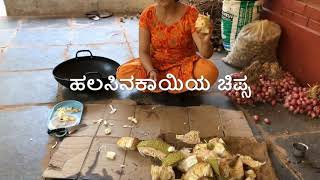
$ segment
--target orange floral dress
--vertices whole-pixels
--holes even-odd
[[[139,25],[141,28],[145,28],[149,30],[151,35],[151,45],[150,49],[153,67],[159,71],[158,76],[158,80],[165,78],[168,73],[172,74],[178,79],[185,83],[189,79],[193,78],[194,62],[198,61],[200,58],[196,53],[197,49],[192,37],[192,33],[196,31],[195,26],[195,22],[199,13],[195,7],[189,6],[188,5],[185,13],[179,21],[171,25],[167,25],[160,21],[156,16],[156,8],[154,4],[143,11],[140,18]],[[130,61],[120,66],[117,73],[117,78],[120,79],[131,74],[136,78],[148,78],[146,72],[141,63],[139,58]],[[185,87],[184,89],[179,92],[175,91],[171,93],[178,93],[186,91]]]

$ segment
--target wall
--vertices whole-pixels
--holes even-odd
[[[265,0],[263,16],[278,23],[282,27],[283,33],[280,40],[279,55],[280,62],[286,70],[291,72],[302,82],[311,84],[320,83],[320,0],[306,0],[302,1],[292,0]]]
[[[147,6],[153,2],[153,0],[4,0],[6,7],[8,16],[23,16],[28,15],[32,16],[45,15],[71,15],[69,14],[76,15],[82,15],[89,11],[100,10],[107,10],[116,13],[123,13],[136,12],[140,11]]]

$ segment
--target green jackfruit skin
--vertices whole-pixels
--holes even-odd
[[[210,158],[212,159],[208,159],[207,161],[211,166],[218,178],[218,180],[228,180],[220,174],[219,163],[218,164],[218,159],[216,159]]]
[[[169,153],[162,161],[162,165],[167,166],[175,166],[181,161],[185,158],[185,156],[182,152],[178,151],[177,152]]]
[[[208,162],[211,166],[216,174],[220,176],[220,173],[218,161],[217,159],[211,159],[213,158],[207,160]]]
[[[168,149],[171,146],[162,140],[160,139],[154,139],[152,140],[148,140],[142,141],[137,145],[138,149],[140,147],[146,147],[153,148],[162,152],[166,154],[169,154]]]
[[[213,145],[215,144],[209,143],[207,145],[207,149],[212,150],[213,150],[215,146]]]

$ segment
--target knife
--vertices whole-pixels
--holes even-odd
[[[54,133],[60,133],[58,134],[63,133],[61,134],[65,133],[65,135],[74,133],[74,132],[83,127],[85,127],[88,125],[84,124],[80,124],[78,125],[73,126],[66,128],[61,128],[50,130],[48,128],[48,134],[50,135]]]

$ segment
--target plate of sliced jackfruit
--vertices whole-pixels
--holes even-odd
[[[61,128],[66,128],[74,126],[80,124],[82,116],[83,109],[83,105],[81,102],[73,100],[68,100],[59,103],[54,106],[50,112],[48,120],[48,129],[51,130]]]

